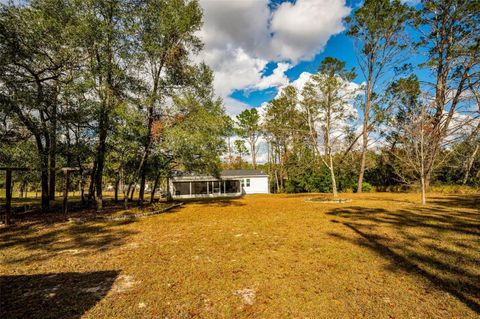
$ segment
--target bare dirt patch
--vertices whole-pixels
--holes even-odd
[[[257,292],[253,289],[247,288],[243,289],[242,289],[234,291],[233,294],[240,297],[243,304],[246,305],[253,305],[255,301],[256,293]]]

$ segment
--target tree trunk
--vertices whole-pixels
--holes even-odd
[[[127,188],[126,195],[128,201],[128,197],[130,196],[131,186],[132,188],[132,183],[129,183],[129,184]]]
[[[146,175],[146,165],[150,151],[152,140],[152,132],[154,117],[154,109],[156,102],[158,98],[159,85],[161,73],[165,62],[166,54],[165,52],[161,58],[157,69],[155,66],[152,71],[153,73],[152,82],[153,80],[153,87],[150,93],[150,99],[148,107],[147,133],[145,143],[145,148],[144,155],[141,160],[139,169],[141,173],[141,177],[139,195],[139,202],[142,203],[144,199],[144,194]]]
[[[135,193],[136,185],[133,185],[132,190],[131,188],[130,201],[133,201],[134,193]]]
[[[431,181],[431,171],[431,170],[427,172],[429,173],[426,173],[424,180],[425,186],[425,190],[428,191],[430,187]]]
[[[144,195],[146,182],[146,176],[145,169],[143,169],[141,175],[140,183],[139,196],[138,200],[139,204],[143,204],[144,199]]]
[[[255,142],[252,141],[251,144],[252,160],[252,164],[254,171],[256,168],[256,147]]]
[[[366,95],[366,100],[365,104],[363,124],[362,133],[362,141],[361,160],[359,176],[357,184],[357,193],[362,193],[362,187],[364,176],[366,160],[366,154],[368,146],[368,127],[369,117],[371,98],[371,71],[367,82]]]
[[[10,225],[11,220],[11,208],[12,188],[12,181],[11,183],[12,177],[12,170],[8,169],[6,170],[5,191],[6,200],[5,207],[5,219],[4,221],[6,226]]]
[[[48,195],[49,188],[48,177],[49,179],[48,168],[48,156],[49,155],[46,154],[42,155],[41,166],[41,207],[43,212],[47,212],[49,209],[49,193]]]
[[[48,151],[43,147],[42,140],[41,136],[35,134],[36,145],[37,143],[37,148],[40,158],[41,183],[41,208],[43,212],[47,212],[49,209],[49,181],[48,166],[49,162],[48,155]]]
[[[99,65],[102,65],[101,71],[96,70],[94,71],[97,75],[99,79],[99,84],[103,87],[99,95],[101,100],[101,108],[99,116],[98,129],[98,143],[96,157],[95,186],[96,198],[96,207],[97,211],[103,209],[103,172],[105,164],[106,150],[106,142],[110,124],[109,121],[110,112],[114,110],[116,103],[114,94],[115,88],[114,77],[115,79],[114,63],[114,50],[113,46],[115,34],[115,18],[114,18],[116,2],[108,2],[108,8],[105,14],[106,26],[107,30],[106,35],[106,45],[104,49],[105,55],[97,53],[95,57]]]
[[[85,205],[84,186],[83,188],[83,178],[82,176],[79,182],[79,190],[81,198],[82,205]]]
[[[420,131],[421,135],[420,146],[420,162],[421,160],[420,167],[421,189],[421,204],[424,205],[426,204],[426,190],[429,185],[431,169],[426,170],[425,163],[425,126],[424,122],[425,118],[424,109],[422,108],[421,126]],[[433,166],[429,165],[428,167],[430,168]]]
[[[363,189],[363,183],[364,175],[366,160],[366,152],[365,141],[367,141],[367,138],[364,137],[364,142],[362,146],[361,159],[360,169],[359,176],[357,183],[357,193],[362,193]]]
[[[103,210],[103,196],[102,192],[103,184],[103,171],[105,162],[106,144],[108,120],[108,116],[105,109],[102,113],[99,125],[99,138],[97,150],[96,165],[95,180],[96,202],[96,210]]]
[[[55,200],[56,182],[56,140],[57,118],[57,107],[54,102],[52,106],[51,118],[50,137],[49,160],[50,169],[49,184],[50,182],[49,189],[49,200]]]
[[[125,183],[124,182],[122,190],[123,194],[123,196],[124,208],[127,209],[128,205],[128,191],[125,191],[128,189],[125,187]]]
[[[426,204],[426,187],[425,178],[423,175],[421,178],[421,204],[424,205]]]
[[[95,178],[97,166],[97,163],[95,159],[93,166],[90,176],[89,191],[88,197],[89,201],[93,201],[95,197]]]
[[[143,204],[145,187],[146,177],[146,165],[150,151],[152,138],[152,129],[154,117],[153,116],[153,102],[148,109],[148,116],[147,131],[144,154],[141,160],[140,167],[140,174],[141,174],[139,194],[139,202]]]
[[[155,193],[158,186],[159,178],[159,176],[157,176],[154,182],[153,188],[151,193],[150,200],[151,205],[154,201]]]
[[[123,170],[123,168],[120,172],[121,187],[122,189],[123,198],[124,208],[127,209],[128,203],[128,196],[127,189],[126,185],[125,174]]]
[[[20,191],[19,198],[24,198],[24,185],[23,181],[20,185]]]
[[[116,174],[114,188],[114,201],[117,202],[118,202],[118,190],[120,181],[119,178],[118,174]]]
[[[333,164],[333,159],[331,153],[329,156],[329,160],[330,164],[328,168],[329,168],[331,177],[332,189],[333,197],[338,197],[338,192],[337,190],[336,179]]]
[[[166,179],[166,186],[167,190],[166,199],[167,202],[172,202],[173,200],[172,193],[171,195],[170,188],[170,180],[168,176]]]
[[[471,169],[473,165],[475,158],[476,155],[479,150],[480,145],[477,142],[477,144],[474,151],[469,157],[467,160],[465,168],[465,174],[463,179],[462,182],[465,185],[467,183]]]

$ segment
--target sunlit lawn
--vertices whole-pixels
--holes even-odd
[[[363,195],[347,194],[341,196],[354,199],[351,203],[335,204],[304,202],[310,195],[254,195],[239,199],[190,203],[169,213],[127,222],[88,222],[83,224],[59,223],[20,222],[12,228],[0,230],[1,318],[288,318],[474,318],[480,316],[480,195],[431,195],[431,203],[425,207],[418,205],[419,194],[372,193]]]

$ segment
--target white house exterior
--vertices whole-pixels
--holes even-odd
[[[246,194],[264,194],[269,193],[269,183],[267,174],[258,170],[223,170],[220,175],[220,179],[207,175],[183,174],[171,178],[169,182],[170,192],[175,199],[188,198],[223,197],[240,196]]]

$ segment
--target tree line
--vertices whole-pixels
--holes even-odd
[[[277,97],[260,110],[249,108],[233,119],[225,114],[222,100],[216,97],[212,85],[214,74],[205,64],[196,62],[203,45],[197,35],[202,26],[202,10],[197,0],[34,0],[0,5],[0,165],[29,167],[31,171],[17,174],[16,181],[21,190],[40,186],[43,210],[48,209],[57,187],[58,171],[60,167],[76,167],[80,170],[73,181],[84,202],[94,203],[102,210],[104,189],[112,185],[116,201],[122,191],[124,200],[132,199],[136,190],[140,202],[144,202],[146,187],[154,194],[160,183],[180,169],[218,175],[220,167],[248,167],[243,159],[250,154],[252,168],[262,168],[270,173],[272,190],[276,192],[326,191],[335,194],[344,190],[366,191],[373,185],[384,189],[417,183],[425,193],[432,181],[479,185],[479,121],[479,1],[444,0],[423,2],[414,8],[398,0],[367,0],[345,20],[346,32],[354,44],[359,70],[346,68],[346,63],[333,57],[326,57],[301,91],[292,85],[281,89]],[[257,164],[259,148],[267,153],[266,163]],[[411,56],[423,57],[421,63],[412,64]],[[362,84],[356,86],[351,83],[358,78]],[[226,155],[227,160],[222,164],[220,158]],[[418,70],[426,76],[417,77]]]
[[[83,201],[95,202],[97,209],[102,209],[104,189],[107,183],[114,185],[116,200],[120,189],[124,190],[124,198],[132,198],[138,183],[139,201],[143,201],[147,180],[157,188],[160,179],[169,176],[177,169],[194,170],[218,175],[219,157],[225,150],[225,138],[230,123],[220,99],[215,96],[212,86],[213,74],[207,65],[193,61],[203,46],[197,34],[202,25],[202,11],[197,1],[175,0],[35,0],[20,5],[0,4],[0,139],[1,143],[0,160],[4,165],[28,167],[32,170],[20,176],[20,185],[40,181],[42,209],[47,210],[55,195],[58,169],[62,167],[76,167],[80,169],[74,184],[78,186]]]
[[[426,192],[433,179],[440,182],[480,185],[480,121],[479,77],[480,1],[424,1],[417,9],[400,1],[380,0],[368,0],[345,20],[346,32],[354,44],[362,86],[352,87],[351,83],[357,76],[356,70],[346,68],[346,63],[333,57],[327,57],[321,63],[317,71],[300,91],[291,85],[283,88],[277,97],[268,103],[261,114],[255,109],[247,110],[238,115],[235,122],[237,134],[251,147],[248,152],[242,140],[234,141],[238,156],[249,153],[255,169],[259,137],[262,136],[267,149],[268,159],[265,168],[271,173],[274,190],[292,192],[315,191],[332,192],[336,197],[339,189],[360,192],[374,185],[381,189],[417,184],[422,192],[422,203],[426,202]],[[412,64],[412,56],[416,56],[424,62]],[[416,77],[419,70],[429,76]],[[238,160],[229,166],[241,166]]]

